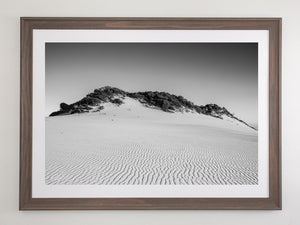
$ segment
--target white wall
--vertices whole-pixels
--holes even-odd
[[[300,0],[184,0],[154,0],[148,1],[134,0],[0,0],[0,1],[0,127],[0,225],[16,225],[20,224],[37,225],[42,225],[113,224],[135,225],[142,224],[146,225],[155,224],[169,224],[176,225],[187,224],[258,225],[295,225],[300,224],[299,203],[300,197],[300,148],[298,144],[300,120],[299,112],[300,108],[299,102],[300,92],[300,55]],[[56,17],[60,16],[87,17],[283,17],[282,82],[282,95],[283,147],[282,151],[283,177],[283,211],[153,211],[18,211],[19,159],[19,58],[19,35],[19,16],[49,16]]]

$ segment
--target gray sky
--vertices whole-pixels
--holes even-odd
[[[257,43],[129,43],[46,43],[46,114],[48,115],[52,112],[58,110],[60,102],[72,103],[79,100],[96,88],[108,85],[120,88],[126,91],[163,91],[182,96],[199,105],[204,105],[210,103],[215,103],[226,108],[240,118],[253,125],[257,125],[258,95],[258,50]]]

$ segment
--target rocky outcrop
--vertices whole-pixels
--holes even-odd
[[[237,118],[224,107],[221,107],[215,104],[208,104],[203,106],[201,105],[199,106],[181,96],[174,95],[166,92],[154,92],[150,91],[142,92],[136,92],[130,93],[114,87],[106,86],[95,90],[82,99],[74,103],[69,105],[65,103],[60,103],[60,110],[52,113],[51,112],[50,116],[66,115],[77,113],[96,112],[104,109],[103,103],[111,103],[119,106],[124,103],[123,100],[126,96],[127,97],[135,99],[145,106],[158,109],[168,113],[181,112],[196,112],[200,114],[203,114],[221,119],[225,116],[235,119],[253,129],[256,129],[242,120]]]
[[[123,104],[123,101],[121,99],[125,97],[127,93],[117,88],[107,86],[97,89],[95,89],[94,92],[89,94],[85,97],[78,101],[74,103],[69,105],[65,103],[61,103],[60,106],[60,110],[52,113],[49,115],[52,116],[65,115],[79,113],[91,112],[89,111],[93,110],[93,112],[95,112],[103,110],[104,108],[102,104],[110,102],[114,104],[119,105]]]

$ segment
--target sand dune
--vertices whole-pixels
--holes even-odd
[[[115,185],[194,185],[217,184],[258,184],[257,146],[257,131],[251,129],[243,124],[229,118],[219,119],[208,116],[191,113],[168,113],[158,110],[146,108],[136,101],[129,99],[125,99],[125,104],[118,107],[108,103],[103,111],[99,112],[46,118],[46,184],[92,184]]]

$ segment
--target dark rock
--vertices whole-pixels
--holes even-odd
[[[50,117],[55,116],[61,115],[65,113],[62,111],[56,111],[54,112],[53,112],[49,115]]]
[[[69,105],[65,103],[61,103],[60,105],[60,109],[63,111],[67,111],[71,109],[72,107]]]
[[[121,99],[114,99],[110,101],[112,102],[111,103],[115,104],[120,105],[124,103]]]
[[[167,100],[163,100],[162,106],[162,110],[167,112],[168,110],[169,112],[169,107],[171,106],[169,102]]]

